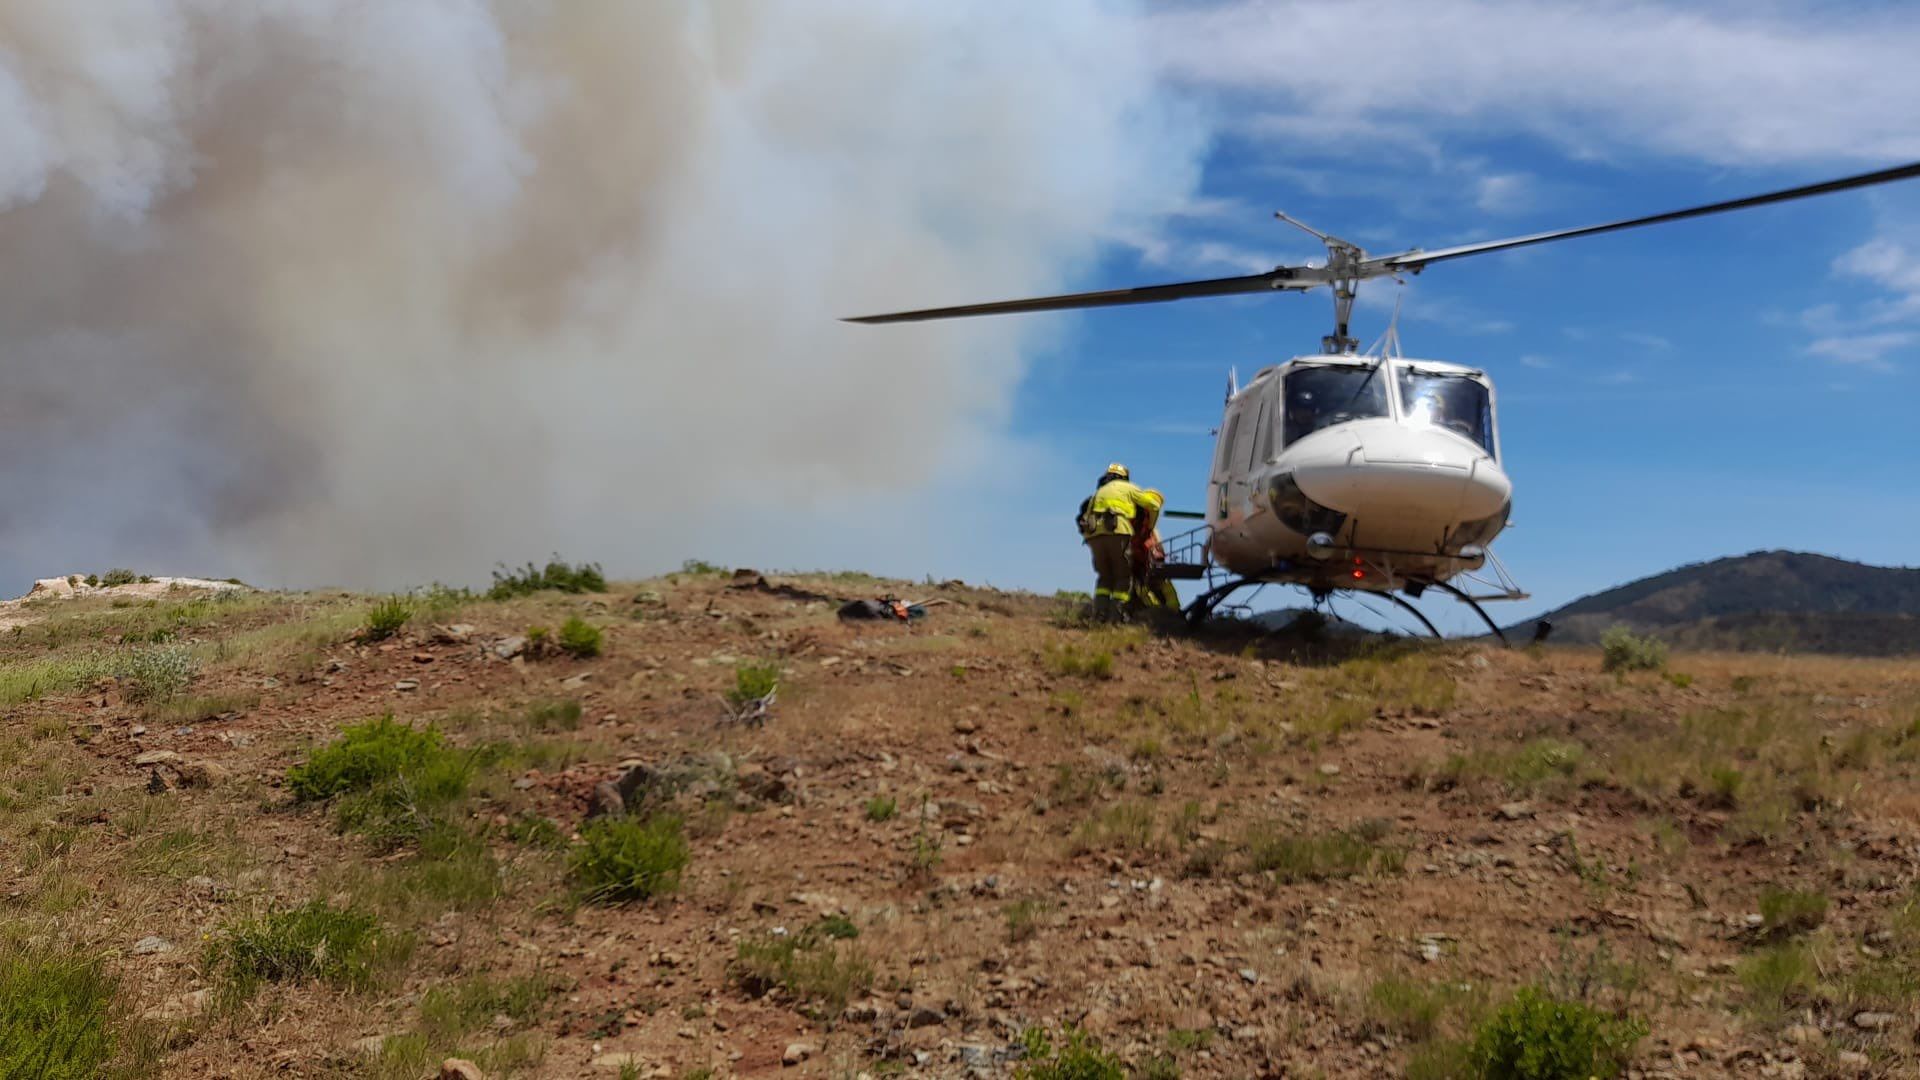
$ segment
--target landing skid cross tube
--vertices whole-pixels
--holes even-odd
[[[1500,626],[1491,617],[1476,599],[1449,583],[1436,581],[1430,583],[1431,587],[1437,588],[1451,595],[1468,606],[1481,618],[1503,645],[1512,647]]]
[[[1436,640],[1442,639],[1443,635],[1431,621],[1414,605],[1408,600],[1394,593],[1378,593],[1414,616],[1420,623]]]

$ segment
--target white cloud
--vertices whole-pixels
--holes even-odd
[[[1920,316],[1920,251],[1890,237],[1879,237],[1848,251],[1833,262],[1835,275],[1869,281],[1894,294],[1893,298],[1870,305],[1866,318],[1868,322],[1883,324]]]
[[[1674,343],[1670,339],[1660,335],[1645,332],[1627,331],[1620,334],[1621,339],[1627,343],[1637,345],[1647,349],[1658,351],[1671,351],[1674,347]]]
[[[1237,1],[1160,13],[1150,35],[1168,71],[1184,82],[1229,94],[1253,116],[1238,126],[1250,136],[1351,147],[1369,145],[1432,155],[1447,132],[1524,132],[1554,142],[1576,157],[1647,151],[1729,166],[1830,160],[1888,161],[1920,158],[1920,130],[1911,123],[1911,103],[1920,97],[1920,10],[1901,6],[1842,16],[1823,5],[1800,9],[1726,2],[1671,6],[1579,0],[1550,4],[1511,0],[1356,0],[1336,5],[1310,0]]]
[[[1524,354],[1518,360],[1524,366],[1539,369],[1548,369],[1554,367],[1554,362],[1548,357],[1537,354]]]
[[[1522,173],[1500,173],[1480,177],[1476,184],[1475,205],[1481,211],[1492,214],[1515,214],[1524,212],[1532,207],[1534,196],[1532,178]]]
[[[1808,353],[1838,364],[1855,366],[1880,371],[1891,371],[1894,367],[1886,358],[1890,354],[1920,343],[1920,332],[1906,331],[1884,331],[1874,333],[1826,337],[1818,339],[1808,346]]]

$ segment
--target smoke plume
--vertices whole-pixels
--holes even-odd
[[[840,315],[1057,288],[1105,236],[1140,228],[1195,184],[1202,135],[1158,93],[1134,13],[1096,0],[967,4],[656,0],[111,0],[82,4],[0,0],[0,341],[7,381],[0,400],[1,572],[18,577],[123,563],[292,583],[390,584],[480,576],[496,561],[562,552],[627,572],[660,568],[725,537],[762,536],[773,564],[864,553],[782,551],[781,534],[872,497],[923,490],[1001,427],[1034,327],[1007,322],[879,329],[838,324]],[[989,481],[958,497],[977,508]]]

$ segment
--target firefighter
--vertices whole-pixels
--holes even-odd
[[[1180,605],[1178,593],[1171,581],[1161,576],[1160,571],[1165,562],[1165,555],[1157,529],[1159,509],[1165,503],[1162,494],[1157,489],[1146,489],[1144,493],[1153,502],[1154,510],[1150,513],[1143,512],[1137,520],[1131,546],[1132,588],[1134,602],[1146,608],[1178,609]]]
[[[1162,504],[1159,496],[1132,485],[1125,465],[1114,463],[1100,476],[1095,493],[1082,506],[1079,529],[1089,549],[1097,579],[1094,594],[1094,616],[1097,621],[1115,621],[1123,618],[1132,594],[1133,565],[1131,555],[1136,523],[1144,517],[1149,529]]]

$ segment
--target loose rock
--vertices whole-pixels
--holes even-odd
[[[1866,1031],[1882,1031],[1891,1027],[1897,1019],[1892,1013],[1873,1011],[1862,1011],[1854,1014],[1852,1020],[1853,1026]]]
[[[464,1059],[450,1058],[444,1060],[440,1067],[439,1080],[485,1080],[484,1074],[474,1062]]]
[[[812,1044],[805,1042],[795,1042],[787,1046],[783,1054],[782,1061],[783,1065],[790,1066],[799,1064],[807,1060],[815,1053],[816,1049]]]

